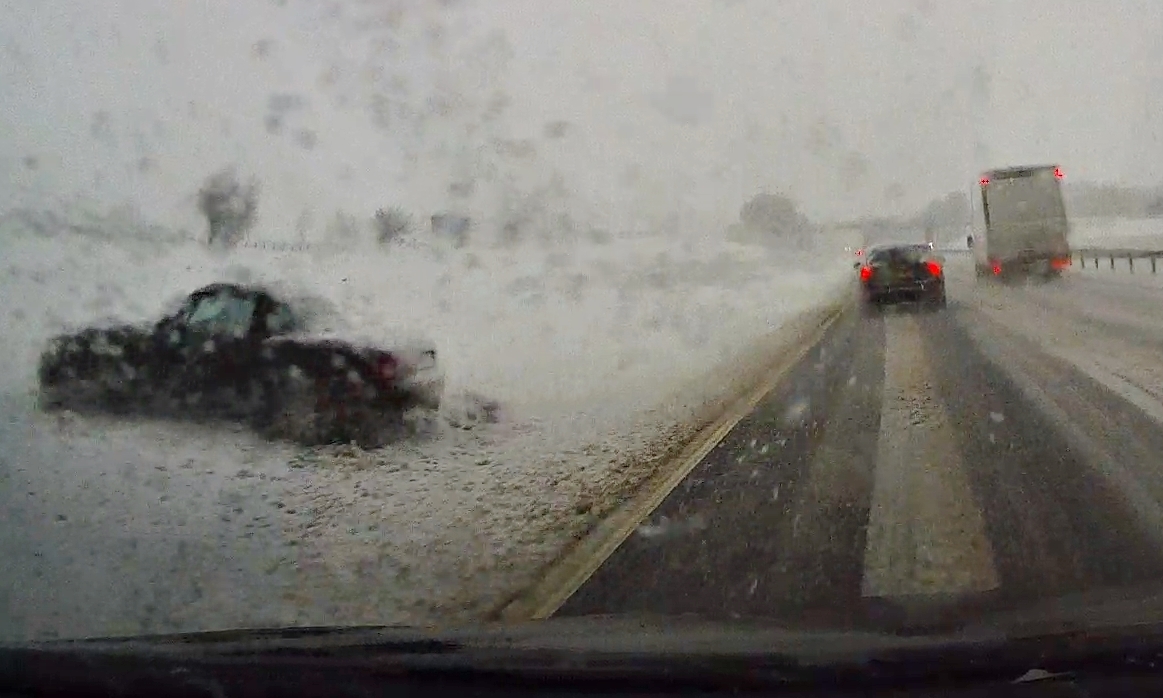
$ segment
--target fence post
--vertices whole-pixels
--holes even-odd
[[[1153,254],[1150,258],[1152,273],[1155,274],[1156,272],[1156,258]]]
[[[1110,269],[1113,271],[1115,268],[1115,257],[1112,252],[1109,259],[1110,263]]]
[[[1133,254],[1128,254],[1128,258],[1129,272],[1133,274]]]
[[[1085,258],[1085,254],[1080,254],[1080,260],[1081,268],[1084,269],[1086,268]]]

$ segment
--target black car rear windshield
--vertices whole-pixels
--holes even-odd
[[[872,251],[869,255],[869,264],[903,263],[907,264],[918,263],[924,260],[930,252],[927,246],[903,246],[901,247],[886,248]]]

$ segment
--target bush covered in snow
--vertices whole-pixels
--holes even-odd
[[[240,182],[234,168],[226,168],[210,176],[198,193],[198,208],[208,221],[208,243],[212,245],[234,246],[241,242],[256,222],[259,193],[259,187],[256,181]]]
[[[375,211],[375,228],[377,241],[381,243],[390,243],[396,241],[413,231],[413,223],[411,215],[399,207],[386,207]]]
[[[770,235],[775,240],[801,247],[811,244],[817,228],[798,208],[795,202],[786,196],[763,192],[753,197],[742,206],[739,217],[742,226],[749,231]]]
[[[472,222],[469,217],[451,213],[438,213],[431,216],[430,220],[432,232],[436,238],[449,241],[456,247],[461,247],[467,244],[470,226]]]

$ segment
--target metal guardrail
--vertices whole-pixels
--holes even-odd
[[[253,249],[278,252],[304,252],[311,251],[314,245],[308,242],[292,243],[277,241],[243,240],[233,245],[234,248],[243,249]]]
[[[1116,271],[1116,261],[1126,261],[1128,272],[1134,273],[1136,259],[1145,262],[1149,267],[1152,274],[1157,273],[1163,254],[1163,250],[1125,249],[1112,248],[1077,248],[1072,251],[1072,256],[1076,261],[1081,269],[1107,267],[1112,271]]]

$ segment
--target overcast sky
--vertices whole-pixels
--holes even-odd
[[[152,220],[174,225],[197,224],[190,197],[202,177],[228,163],[259,177],[264,184],[264,225],[281,229],[316,225],[338,209],[360,215],[397,201],[422,211],[445,205],[452,180],[493,177],[465,206],[486,207],[501,198],[500,189],[554,188],[580,218],[637,211],[655,219],[678,209],[714,218],[733,215],[744,199],[763,189],[791,192],[818,219],[909,211],[950,190],[970,188],[982,168],[1034,162],[1061,162],[1069,177],[1142,183],[1163,181],[1163,3],[1158,0],[876,0],[335,0],[242,0],[214,3],[143,0],[58,0],[46,3],[8,3],[0,12],[6,39],[0,86],[3,167],[21,195],[3,191],[5,206],[50,196],[83,195],[95,206],[128,204]],[[528,139],[530,146],[495,153],[492,138]],[[546,124],[566,121],[570,128],[550,139]]]
[[[506,2],[515,43],[540,71],[577,84],[579,69],[601,76],[607,89],[647,93],[674,84],[673,109],[681,114],[683,95],[711,103],[700,110],[688,105],[691,141],[706,139],[705,159],[720,154],[724,177],[794,188],[819,211],[839,212],[903,204],[915,206],[928,197],[972,183],[980,168],[1030,162],[1062,162],[1070,176],[1152,183],[1163,178],[1163,3],[1151,0],[905,1],[755,0],[751,2],[586,2],[589,16],[578,9],[584,3],[544,2],[540,13],[520,13],[530,2]]]

